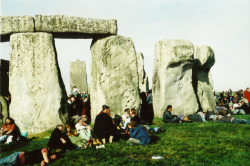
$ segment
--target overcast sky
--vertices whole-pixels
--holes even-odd
[[[244,89],[250,86],[250,22],[250,0],[1,0],[1,16],[19,16],[26,15],[33,16],[38,14],[47,15],[64,15],[90,18],[111,19],[116,19],[118,27],[118,35],[130,37],[134,43],[137,52],[142,52],[144,56],[146,73],[148,74],[150,81],[150,87],[152,82],[154,53],[154,46],[160,40],[165,39],[186,39],[191,41],[195,46],[208,45],[214,50],[216,62],[211,70],[214,83],[214,89],[218,91],[231,89],[235,90]],[[89,70],[90,56],[90,49],[91,39],[55,39],[56,48],[60,67],[65,85],[69,93],[69,61],[84,60],[87,66],[87,70]],[[9,59],[9,42],[1,43],[1,59]]]

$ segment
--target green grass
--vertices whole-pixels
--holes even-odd
[[[131,146],[123,140],[105,145],[105,149],[97,149],[93,147],[83,150],[75,150],[64,153],[61,158],[51,163],[51,165],[108,165],[179,165],[236,165],[250,165],[250,140],[249,142],[250,134],[250,125],[223,123],[214,123],[210,122],[204,123],[198,123],[166,124],[162,123],[161,119],[154,119],[154,126],[164,127],[167,131],[165,133],[155,134],[152,135],[152,144],[145,146]],[[6,156],[16,151],[26,151],[41,148],[47,144],[49,138],[42,138],[49,136],[49,131],[43,134],[32,136],[33,137],[28,144],[20,145],[1,145],[1,157]],[[237,118],[242,118],[250,120],[250,115],[238,115]],[[152,156],[163,156],[165,159],[156,160],[152,160]]]

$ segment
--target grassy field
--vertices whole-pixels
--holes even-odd
[[[124,140],[105,145],[105,149],[96,149],[95,147],[91,147],[88,149],[75,150],[63,153],[63,155],[57,160],[51,163],[50,165],[63,165],[67,166],[86,165],[134,165],[138,166],[147,165],[223,165],[250,165],[250,125],[222,123],[214,123],[210,122],[204,123],[192,123],[170,124],[166,124],[162,123],[161,119],[154,119],[154,126],[164,127],[167,131],[165,133],[155,134],[152,135],[152,144],[145,146],[131,146]],[[50,132],[47,132],[42,134],[30,136],[28,144],[16,145],[1,145],[1,158],[17,151],[24,151],[37,149],[46,146]],[[242,118],[250,120],[250,115],[238,115],[237,118]],[[165,159],[152,160],[152,156],[161,156]]]

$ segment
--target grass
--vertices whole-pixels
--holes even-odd
[[[184,165],[230,165],[250,165],[250,131],[250,125],[225,123],[214,123],[210,122],[204,123],[198,123],[166,124],[162,123],[161,119],[154,119],[154,126],[164,127],[167,131],[165,133],[155,134],[152,135],[152,144],[145,146],[131,146],[124,140],[105,145],[105,149],[97,149],[93,147],[83,150],[75,150],[64,153],[61,158],[51,163],[51,165],[73,165],[131,165]],[[46,132],[41,134],[31,136],[27,144],[19,145],[1,145],[1,158],[17,151],[24,151],[37,149],[46,146],[50,132]],[[237,118],[242,118],[250,120],[250,115],[238,115]],[[165,159],[156,160],[152,160],[152,156],[161,156]]]

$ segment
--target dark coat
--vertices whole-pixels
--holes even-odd
[[[173,120],[175,116],[171,114],[173,113],[169,112],[171,111],[165,110],[163,114],[163,119],[164,123],[169,123]]]
[[[130,137],[133,138],[138,139],[140,140],[140,144],[142,145],[146,145],[150,143],[151,138],[146,129],[142,126],[137,126],[133,129],[132,127],[130,130]]]
[[[109,115],[105,113],[100,113],[102,114],[97,115],[95,120],[94,129],[94,134],[97,138],[101,139],[105,138],[109,138],[112,134],[113,136],[113,123],[112,119]]]
[[[133,116],[135,117],[131,117],[131,121],[133,121],[137,123],[138,124],[142,123],[141,122],[141,121],[138,115]]]
[[[243,105],[239,107],[235,107],[235,109],[240,109],[245,110],[243,111],[247,114],[250,114],[250,108],[245,102]]]
[[[47,145],[49,149],[60,149],[69,150],[74,148],[74,146],[66,134],[62,133],[62,131],[61,131],[57,128],[55,128],[53,132],[52,131],[51,136]],[[64,145],[60,139],[63,138],[66,142]]]

